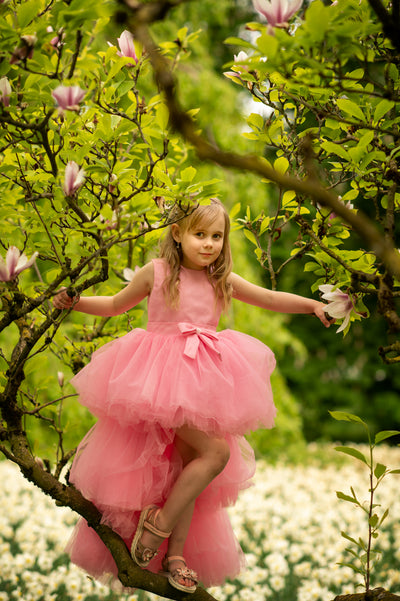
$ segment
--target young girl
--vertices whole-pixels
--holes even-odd
[[[228,577],[234,577],[243,566],[243,555],[233,533],[225,508],[236,501],[239,490],[247,486],[254,472],[254,453],[242,435],[259,427],[272,428],[276,412],[268,380],[276,362],[272,351],[259,341],[245,334],[230,330],[215,331],[221,313],[233,298],[274,311],[316,315],[325,326],[329,326],[323,303],[293,294],[271,291],[252,284],[232,272],[229,239],[229,218],[222,204],[213,198],[207,206],[199,206],[188,217],[178,210],[162,245],[161,256],[140,269],[126,288],[112,297],[86,297],[73,300],[63,290],[53,300],[58,309],[71,308],[89,314],[108,316],[122,314],[148,296],[148,330],[136,329],[95,351],[90,363],[71,380],[80,395],[80,401],[98,417],[97,423],[79,445],[70,475],[70,481],[101,510],[104,520],[124,538],[136,563],[153,571],[164,570],[172,587],[194,593],[199,579],[206,586],[220,584]],[[81,519],[68,546],[72,561],[94,576],[103,580],[117,576],[116,566],[109,551],[85,521]]]

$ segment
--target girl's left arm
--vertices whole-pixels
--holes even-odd
[[[233,289],[232,297],[248,304],[255,305],[268,310],[284,313],[315,314],[326,327],[330,326],[330,322],[324,310],[325,304],[319,301],[298,295],[279,291],[273,291],[251,283],[236,274],[232,273],[230,279]]]

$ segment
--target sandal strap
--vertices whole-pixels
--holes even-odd
[[[171,532],[167,532],[163,531],[156,527],[155,523],[158,515],[160,511],[160,508],[156,508],[152,513],[149,512],[147,520],[144,521],[144,528],[157,536],[161,538],[169,538],[171,534]],[[153,523],[149,521],[151,516],[152,517]]]
[[[187,567],[185,558],[182,556],[169,556],[165,555],[162,562],[164,567],[168,567],[169,562],[174,561],[180,561],[184,563],[186,567],[178,567],[171,571],[167,570],[165,571],[170,571],[170,573],[175,580],[176,577],[180,578],[184,578],[192,580],[194,584],[198,584],[198,574],[194,570]]]
[[[184,557],[182,556],[167,556],[166,554],[165,559],[167,562],[177,560],[183,561],[186,565],[186,561]]]

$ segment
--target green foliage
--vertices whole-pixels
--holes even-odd
[[[387,475],[392,474],[400,474],[400,469],[390,469],[386,466],[375,461],[374,452],[376,445],[399,434],[399,431],[382,431],[372,437],[368,424],[356,415],[338,411],[331,411],[331,415],[335,420],[355,423],[363,427],[367,435],[369,451],[368,457],[356,447],[342,446],[336,447],[337,451],[361,461],[368,468],[369,490],[369,496],[368,501],[360,501],[353,487],[350,488],[351,495],[338,491],[337,497],[356,506],[366,514],[367,535],[363,538],[356,539],[347,533],[342,531],[342,536],[348,541],[352,543],[352,547],[345,549],[352,557],[352,561],[348,563],[342,563],[363,577],[367,594],[370,588],[372,566],[379,556],[373,549],[373,541],[378,538],[382,525],[389,513],[389,509],[383,511],[376,509],[381,506],[375,503],[376,490]]]
[[[372,248],[363,249],[349,224],[352,216],[364,213],[380,226],[394,246],[398,247],[398,229],[395,221],[400,207],[398,191],[398,135],[400,123],[398,53],[383,34],[381,24],[367,1],[346,0],[326,6],[318,0],[306,7],[293,26],[285,28],[271,28],[258,23],[248,23],[252,35],[245,38],[229,37],[225,42],[244,51],[230,67],[229,78],[248,92],[261,108],[248,117],[246,137],[257,145],[262,144],[268,164],[279,172],[302,179],[313,180],[336,193],[346,211],[347,219],[293,191],[276,191],[269,187],[276,204],[273,211],[268,207],[262,211],[248,210],[241,223],[259,261],[268,270],[273,287],[283,267],[300,258],[307,259],[303,269],[313,275],[312,290],[316,291],[320,285],[329,282],[350,295],[355,305],[345,335],[352,322],[368,316],[367,298],[377,299],[377,310],[384,315],[392,331],[400,331],[395,304],[400,283],[391,278]],[[285,233],[294,247],[279,267],[272,251],[273,243]],[[396,347],[393,343],[379,351],[387,362],[396,362]],[[396,19],[389,12],[386,17]]]
[[[193,162],[190,149],[168,129],[168,112],[154,83],[148,60],[139,45],[135,45],[136,57],[121,56],[115,40],[123,31],[115,31],[111,19],[118,6],[112,0],[101,3],[92,0],[48,3],[42,0],[0,4],[0,52],[3,58],[0,67],[0,77],[10,85],[10,93],[0,98],[0,148],[1,162],[0,253],[3,258],[12,246],[29,258],[39,253],[33,266],[19,275],[10,273],[1,283],[0,342],[2,409],[17,403],[25,415],[25,425],[34,454],[49,456],[54,449],[60,467],[68,460],[69,452],[92,422],[92,418],[78,405],[66,383],[71,375],[82,368],[97,347],[141,323],[143,310],[138,309],[118,318],[101,320],[74,315],[74,321],[60,332],[59,327],[67,315],[52,309],[51,298],[62,285],[80,292],[90,288],[95,293],[109,294],[125,286],[124,269],[141,265],[157,243],[174,204],[196,199],[200,203],[216,193],[216,178],[201,174]],[[62,107],[52,94],[59,87],[83,90],[83,97]],[[68,188],[66,177],[72,161],[83,177],[77,186]],[[179,45],[171,42],[164,50],[177,65],[181,59]],[[198,36],[183,28],[177,33],[187,47]],[[65,385],[60,389],[57,372],[64,372]]]

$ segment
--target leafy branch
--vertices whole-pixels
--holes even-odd
[[[330,411],[331,416],[338,421],[345,421],[360,424],[364,429],[367,435],[369,452],[367,456],[358,449],[347,446],[337,446],[336,450],[360,461],[368,468],[369,490],[369,498],[367,502],[360,501],[353,487],[350,487],[350,495],[342,492],[337,492],[337,497],[358,507],[366,514],[367,526],[367,536],[356,539],[344,531],[340,534],[356,548],[345,549],[358,561],[350,563],[342,563],[363,577],[366,593],[370,592],[372,565],[379,555],[373,548],[373,541],[378,538],[381,526],[390,512],[387,508],[380,516],[375,509],[380,506],[375,503],[376,492],[385,477],[390,474],[400,474],[400,469],[390,469],[381,463],[375,461],[374,452],[376,446],[381,442],[400,434],[400,431],[384,431],[378,432],[373,439],[369,427],[362,419],[355,415],[337,411]]]

